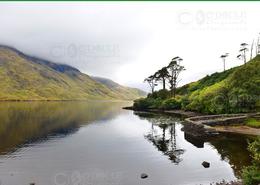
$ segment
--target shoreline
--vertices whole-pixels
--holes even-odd
[[[178,110],[170,110],[152,109],[136,110],[132,107],[123,107],[123,109],[130,110],[138,112],[139,111],[146,112],[159,113],[173,115],[178,115],[184,117],[184,125],[183,130],[194,136],[199,137],[209,137],[218,135],[220,133],[226,133],[224,132],[252,135],[260,136],[260,128],[255,128],[244,125],[244,121],[249,118],[255,116],[260,116],[260,112],[252,113],[229,114],[208,115],[190,111]]]
[[[66,100],[57,100],[53,99],[52,101],[52,99],[44,100],[37,99],[35,100],[0,100],[0,104],[2,102],[69,102],[76,101],[74,102],[78,101],[76,102],[83,101],[107,101],[122,102],[130,102],[134,100],[114,99],[76,99],[72,100],[74,99],[68,100],[70,99]]]

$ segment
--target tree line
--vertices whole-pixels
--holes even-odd
[[[178,56],[172,59],[168,65],[163,67],[157,71],[153,74],[146,78],[145,78],[144,82],[148,83],[151,89],[152,94],[153,93],[155,88],[158,84],[159,81],[160,83],[161,81],[163,90],[166,90],[166,85],[169,84],[171,94],[175,99],[176,93],[176,91],[179,80],[179,76],[181,72],[185,70],[184,66],[181,65],[181,62],[184,60]],[[236,58],[243,61],[245,66],[247,60],[247,53],[249,50],[248,46],[250,46],[246,43],[241,43],[240,46],[239,53]],[[260,54],[260,33],[255,43],[254,39],[253,41],[250,48],[250,61],[253,57],[253,51],[255,46],[255,55],[256,55]],[[229,55],[229,52],[224,54],[220,56],[221,60],[222,58],[224,71],[226,70],[226,59]]]
[[[153,93],[155,88],[158,84],[158,82],[161,82],[163,86],[163,90],[166,90],[166,85],[169,84],[170,86],[171,95],[174,97],[176,96],[176,90],[179,80],[179,74],[186,69],[181,64],[181,63],[183,60],[183,59],[177,56],[172,59],[168,65],[163,67],[157,71],[152,75],[148,76],[150,77],[145,78],[144,82],[147,82],[149,85],[151,89],[152,93]]]
[[[246,64],[247,60],[247,53],[249,50],[249,45],[246,43],[241,43],[240,45],[239,54],[237,55],[237,59],[241,60],[244,62],[244,66]],[[250,61],[253,57],[253,52],[255,46],[255,55],[258,55],[260,52],[260,36],[258,36],[257,41],[253,40],[251,45],[250,48]],[[222,58],[223,63],[224,71],[226,70],[226,59],[229,55],[229,53],[227,53],[220,56],[221,60]]]

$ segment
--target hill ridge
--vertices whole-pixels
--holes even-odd
[[[148,95],[148,97],[144,99],[136,100],[134,104],[134,108],[139,109],[149,109],[153,108],[162,109],[180,109],[210,114],[234,113],[251,112],[255,112],[260,110],[260,55],[257,55],[256,57],[244,64],[230,69],[223,72],[217,72],[206,76],[197,81],[189,83],[181,87],[177,88],[177,94],[176,98],[171,97],[169,92],[162,90],[156,92]]]
[[[131,100],[142,96],[135,90],[131,90],[129,87],[131,93],[125,95],[125,91],[113,91],[103,84],[92,79],[89,75],[82,73],[77,69],[65,64],[59,64],[46,60],[28,55],[12,47],[0,45],[0,100],[76,100],[99,99],[114,99]]]

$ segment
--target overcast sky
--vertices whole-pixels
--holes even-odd
[[[242,64],[242,62],[236,59],[241,42],[252,43],[253,39],[256,39],[260,31],[260,2],[76,2],[62,2],[58,3],[44,2],[33,3],[29,2],[23,3],[0,3],[0,44],[11,45],[24,52],[60,63],[68,64],[77,68],[86,74],[110,78],[119,83],[136,87],[147,88],[143,83],[143,79],[160,68],[168,64],[173,57],[180,56],[184,59],[183,64],[187,70],[181,76],[181,84],[196,80],[208,74],[223,70],[223,64],[219,56],[227,52],[231,54],[227,60],[227,68]]]

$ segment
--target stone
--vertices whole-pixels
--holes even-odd
[[[144,179],[148,177],[148,175],[144,173],[142,173],[141,176],[142,179]]]
[[[203,161],[202,164],[204,167],[205,168],[209,168],[210,167],[210,163],[205,161]]]

